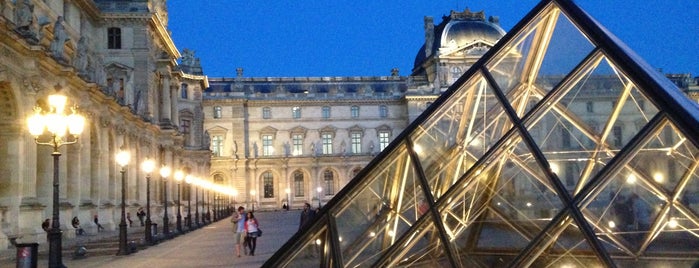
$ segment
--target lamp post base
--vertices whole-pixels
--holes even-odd
[[[127,226],[125,222],[121,222],[119,225],[119,250],[116,255],[127,255],[131,253],[127,245]]]
[[[146,219],[145,224],[145,239],[147,244],[151,245],[155,244],[153,243],[152,228],[152,222],[150,219]]]
[[[49,241],[49,268],[63,268],[67,267],[62,263],[62,231],[58,228],[53,228],[48,231],[47,237]]]

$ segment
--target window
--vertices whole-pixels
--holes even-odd
[[[333,137],[332,133],[323,133],[321,139],[322,137],[322,153],[325,155],[329,155],[333,153]]]
[[[379,106],[379,113],[381,118],[385,118],[388,117],[388,107],[384,105],[380,105],[382,106]]]
[[[389,131],[381,131],[378,133],[379,137],[379,147],[380,151],[383,151],[388,145],[390,141],[390,135]]]
[[[298,170],[296,171],[295,171],[293,176],[294,180],[294,187],[295,197],[303,197],[304,195],[304,176],[302,171]]]
[[[325,106],[323,107],[322,108],[322,117],[323,119],[327,119],[330,118],[331,114],[331,108],[329,106]]]
[[[214,112],[213,117],[216,119],[218,119],[222,117],[222,107],[220,106],[215,106],[214,108]]]
[[[354,154],[361,154],[362,152],[362,133],[356,132],[352,132],[354,133],[350,133],[351,143],[351,153]]]
[[[180,126],[180,131],[184,134],[189,134],[190,132],[191,121],[188,119],[181,119]]]
[[[181,85],[181,98],[184,99],[188,99],[188,85],[184,83],[182,84]]]
[[[271,109],[270,107],[263,107],[262,111],[263,117],[263,119],[270,119],[272,118]]]
[[[272,173],[270,171],[266,171],[268,172],[263,173],[263,194],[264,198],[273,198],[274,196],[274,182]]]
[[[292,137],[292,155],[297,156],[302,155],[303,153],[303,135],[301,134],[293,134]]]
[[[619,147],[623,146],[622,145],[622,128],[619,126],[614,126],[613,129],[613,142],[614,146]]]
[[[223,137],[219,135],[216,135],[212,137],[211,146],[211,150],[212,152],[214,157],[218,157],[222,156],[223,144]]]
[[[111,27],[109,28],[108,29],[108,49],[121,49],[121,28]]]
[[[330,170],[325,170],[323,175],[324,179],[325,189],[325,195],[327,196],[334,195],[334,173]]]
[[[451,72],[451,73],[452,78],[451,83],[457,82],[455,81],[460,77],[462,73],[461,68],[454,66],[456,67],[452,67]]]
[[[352,106],[351,109],[351,117],[354,118],[358,118],[359,116],[359,107],[357,106]]]
[[[594,103],[590,101],[586,102],[586,110],[589,114],[590,113],[594,112]]]
[[[271,156],[274,154],[273,141],[273,135],[265,134],[267,135],[262,135],[263,156]]]
[[[292,116],[294,119],[298,119],[301,118],[301,108],[297,106],[298,107],[293,107],[292,110]]]

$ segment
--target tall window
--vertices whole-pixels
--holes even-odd
[[[613,129],[613,142],[614,146],[619,147],[623,146],[622,141],[622,128],[619,126],[614,126]]]
[[[304,195],[304,176],[302,171],[298,170],[296,171],[295,171],[293,176],[294,180],[294,187],[295,197],[303,197]]]
[[[271,156],[274,154],[273,141],[273,136],[268,134],[264,135],[262,135],[263,153],[263,156]]]
[[[354,132],[350,134],[351,136],[351,153],[354,154],[361,154],[362,152],[362,133],[356,132]]]
[[[301,107],[295,106],[297,107],[292,107],[292,116],[294,119],[298,119],[301,118]]]
[[[188,134],[190,133],[190,129],[191,121],[188,119],[181,119],[180,126],[180,131],[184,134]]]
[[[379,113],[381,118],[385,118],[388,117],[388,107],[385,105],[380,105],[379,108]]]
[[[333,153],[333,137],[332,133],[323,133],[322,136],[322,145],[323,145],[322,149],[322,153],[325,155],[329,155]]]
[[[270,171],[266,171],[268,172],[263,173],[263,194],[264,198],[273,198],[274,196],[274,182],[272,173]]]
[[[325,196],[334,195],[334,173],[330,170],[325,170],[323,175],[324,179],[325,189]]]
[[[112,27],[108,28],[108,49],[120,49],[122,48],[121,43],[121,29],[116,27]]]
[[[379,147],[380,151],[383,151],[388,145],[390,141],[390,133],[387,131],[381,131],[378,133],[379,137]]]
[[[263,119],[270,119],[272,118],[271,109],[270,107],[263,107],[262,111],[263,115]]]
[[[292,155],[297,156],[302,155],[303,153],[303,135],[301,134],[293,134],[292,137]]]
[[[215,106],[214,109],[213,117],[216,119],[221,118],[222,116],[222,107],[220,106]]]
[[[329,106],[326,106],[322,107],[322,118],[325,119],[329,119],[331,115],[331,108]]]
[[[351,117],[354,118],[358,118],[359,116],[359,106],[352,106],[351,109]]]
[[[223,147],[223,137],[219,135],[215,135],[212,137],[211,144],[211,149],[214,157],[219,157],[222,155]]]
[[[182,83],[181,86],[181,98],[184,99],[188,99],[188,85],[186,83]]]

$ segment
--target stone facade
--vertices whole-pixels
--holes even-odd
[[[130,164],[126,167],[126,206],[132,215],[146,204],[146,175],[140,168],[140,163],[147,158],[155,159],[158,164],[186,170],[207,178],[209,165],[208,139],[203,134],[201,105],[202,89],[209,86],[205,76],[184,73],[178,68],[177,59],[181,56],[167,31],[167,12],[164,1],[62,1],[2,0],[0,7],[0,90],[1,100],[0,145],[0,249],[8,248],[8,238],[19,237],[18,242],[46,242],[46,237],[40,223],[52,215],[53,174],[52,147],[36,145],[28,131],[26,121],[34,106],[46,105],[46,96],[58,90],[69,97],[69,103],[79,106],[79,112],[87,118],[87,124],[77,143],[59,147],[60,224],[65,237],[73,236],[70,220],[77,215],[87,232],[97,232],[92,220],[97,214],[102,225],[109,229],[115,228],[120,218],[121,168],[115,163],[115,154],[121,149],[128,150],[132,155]],[[156,224],[162,221],[163,188],[160,176],[154,173],[151,185],[152,219]],[[174,196],[174,183],[169,183],[167,188],[169,198]]]

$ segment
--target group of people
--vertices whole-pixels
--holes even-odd
[[[257,243],[257,239],[261,234],[261,230],[259,227],[259,223],[252,212],[245,213],[245,208],[241,206],[237,208],[237,213],[232,217],[231,221],[234,225],[236,248],[236,253],[238,257],[241,257],[241,247],[242,247],[245,255],[254,256]]]
[[[651,210],[648,204],[639,197],[636,193],[632,193],[627,197],[619,192],[616,197],[614,197],[615,193],[611,192],[609,197],[613,200],[612,205],[612,216],[618,229],[622,231],[647,231],[650,226],[650,218]]]

